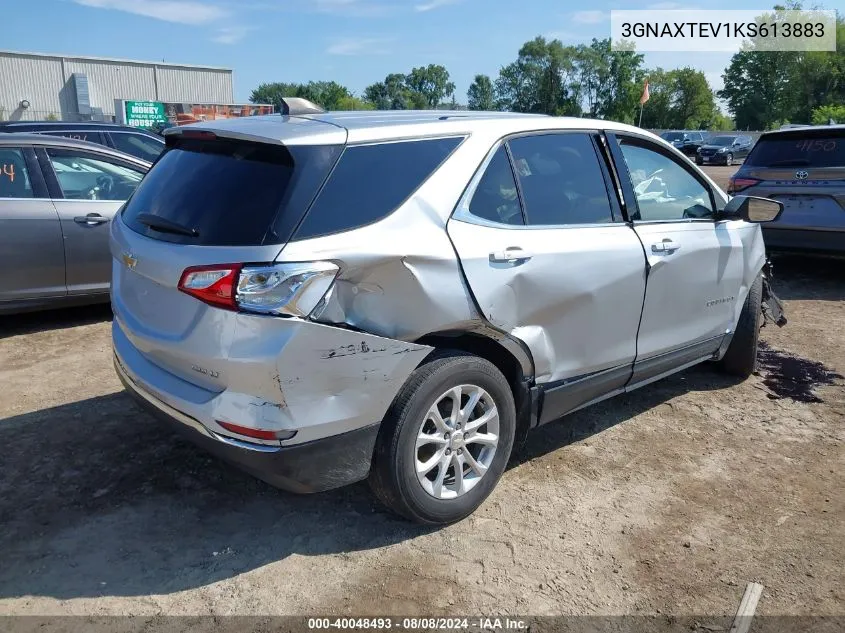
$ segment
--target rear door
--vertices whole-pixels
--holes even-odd
[[[139,165],[87,150],[68,148],[47,148],[38,150],[40,160],[45,167],[55,207],[59,215],[65,242],[66,280],[69,295],[109,292],[111,270],[111,257],[109,251],[109,223],[115,213],[135,190],[145,173],[145,169]]]
[[[0,149],[0,302],[62,296],[66,294],[64,248],[59,217],[50,199],[32,148],[3,146]]]
[[[659,144],[639,135],[611,135],[614,156],[620,171],[625,177],[623,184],[634,229],[641,240],[648,260],[648,281],[637,345],[637,359],[632,384],[648,380],[713,353],[733,323],[734,308],[743,282],[744,266],[742,241],[732,228],[732,222],[714,220],[716,203],[709,184],[699,176],[693,166]]]
[[[607,164],[596,146],[597,134],[582,131],[536,134],[512,138],[492,150],[448,224],[448,232],[458,254],[471,290],[484,317],[495,327],[523,341],[532,353],[537,381],[547,390],[541,421],[549,421],[596,398],[619,389],[628,381],[636,351],[636,338],[645,287],[645,263],[642,248],[633,230],[622,221],[614,186],[608,184]]]

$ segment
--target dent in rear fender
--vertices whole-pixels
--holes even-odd
[[[236,421],[240,408],[248,406],[251,415],[270,426],[298,430],[293,442],[300,443],[346,432],[381,421],[393,399],[408,377],[433,348],[346,329],[295,319],[260,318],[261,324],[256,330],[255,316],[238,315],[235,340],[230,349],[229,363],[243,362],[242,371],[232,367],[229,392],[241,392],[256,396],[240,402],[232,399],[230,413]]]

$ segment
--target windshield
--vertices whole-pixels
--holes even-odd
[[[731,145],[734,141],[736,137],[730,136],[718,136],[710,140],[708,144],[712,145],[721,146],[727,146]]]
[[[794,135],[774,136],[770,138],[762,137],[746,161],[749,165],[768,167],[845,167],[845,134],[826,133],[822,135]]]

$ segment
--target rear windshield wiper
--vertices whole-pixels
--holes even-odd
[[[177,223],[155,215],[146,213],[142,213],[136,216],[136,220],[154,230],[165,233],[169,233],[195,237],[199,237],[199,231],[193,228],[189,228]]]
[[[791,159],[776,161],[768,164],[768,167],[785,166],[805,166],[810,164],[810,161],[806,159],[802,159]]]

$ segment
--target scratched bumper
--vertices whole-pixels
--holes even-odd
[[[232,313],[230,342],[224,355],[213,360],[221,378],[219,386],[208,379],[205,384],[167,369],[156,354],[146,349],[143,334],[128,327],[117,313],[112,327],[116,370],[126,388],[160,416],[174,420],[196,441],[215,453],[268,480],[267,462],[271,453],[288,454],[291,447],[309,444],[312,450],[325,450],[324,469],[338,469],[331,481],[342,481],[341,473],[347,471],[352,480],[362,473],[343,461],[334,449],[319,449],[321,439],[343,437],[352,454],[351,439],[363,437],[361,448],[369,450],[365,466],[368,470],[372,446],[368,445],[390,404],[409,375],[433,348],[297,319],[272,318]],[[236,436],[218,424],[218,420],[263,430],[283,431],[284,440],[254,440]],[[251,320],[261,318],[260,329]]]

